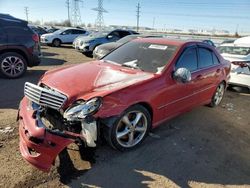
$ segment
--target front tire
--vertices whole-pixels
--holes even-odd
[[[61,40],[57,39],[54,39],[52,43],[53,46],[56,47],[60,47],[61,45]]]
[[[27,63],[25,58],[19,54],[15,52],[8,52],[1,55],[0,56],[0,75],[4,77],[14,79],[20,77],[26,72],[27,68]]]
[[[128,150],[137,147],[145,138],[146,137],[151,126],[151,117],[147,109],[140,105],[134,105],[136,106],[132,106],[123,112],[110,128],[109,127],[106,133],[106,139],[112,147],[121,151]]]
[[[215,92],[209,105],[211,107],[215,107],[219,105],[223,98],[225,91],[225,86],[224,82],[221,82],[217,87]]]

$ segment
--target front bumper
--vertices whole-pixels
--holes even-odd
[[[24,159],[39,169],[48,172],[57,156],[64,148],[75,141],[77,137],[81,137],[83,136],[72,133],[67,134],[67,133],[58,132],[58,133],[51,131],[45,127],[36,115],[37,111],[32,109],[27,98],[25,96],[20,104],[20,108],[18,117],[19,123],[20,148],[21,153]]]
[[[89,44],[84,44],[80,46],[78,46],[78,50],[83,53],[90,52],[91,52]]]

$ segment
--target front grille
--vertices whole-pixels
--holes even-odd
[[[27,98],[35,103],[39,104],[39,105],[48,107],[54,109],[59,110],[63,106],[67,99],[68,98],[64,95],[56,91],[52,90],[48,88],[44,88],[33,84],[28,82],[26,82],[24,88],[24,93]]]

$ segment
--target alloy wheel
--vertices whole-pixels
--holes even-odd
[[[8,76],[8,77],[12,77],[13,78],[17,77],[23,73],[24,70],[25,72],[25,64],[21,58],[14,56],[8,56],[3,59],[1,64],[1,68],[4,74]]]
[[[225,89],[225,87],[223,83],[222,83],[217,87],[216,92],[214,98],[214,102],[216,106],[219,105],[223,97]]]
[[[119,144],[124,147],[128,148],[132,147],[136,145],[143,139],[145,134],[146,134],[148,125],[147,119],[144,113],[143,113],[139,111],[130,111],[121,118],[116,129],[116,139]]]

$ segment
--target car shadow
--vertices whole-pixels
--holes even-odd
[[[0,109],[18,109],[18,106],[21,99],[23,98],[24,94],[24,84],[26,81],[31,82],[36,84],[41,76],[44,74],[45,70],[28,70],[24,76],[20,78],[16,79],[6,79],[0,78]]]
[[[66,48],[73,49],[72,44],[64,44],[59,47],[57,48]]]
[[[54,56],[59,54],[56,53],[46,52],[42,52],[43,57]]]
[[[200,107],[186,114],[180,116],[164,124],[155,130],[145,141],[142,145],[134,150],[122,153],[114,150],[107,146],[102,147],[96,152],[98,157],[92,169],[80,176],[69,184],[70,187],[80,187],[82,186],[89,187],[120,187],[192,187],[198,184],[218,186],[223,185],[250,185],[250,150],[247,143],[250,143],[249,136],[242,137],[245,133],[233,125],[226,117],[222,116],[221,107],[214,109],[206,107]]]
[[[66,62],[68,62],[62,59],[52,58],[44,56],[44,57],[41,58],[41,61],[40,66],[49,66],[62,65]]]

